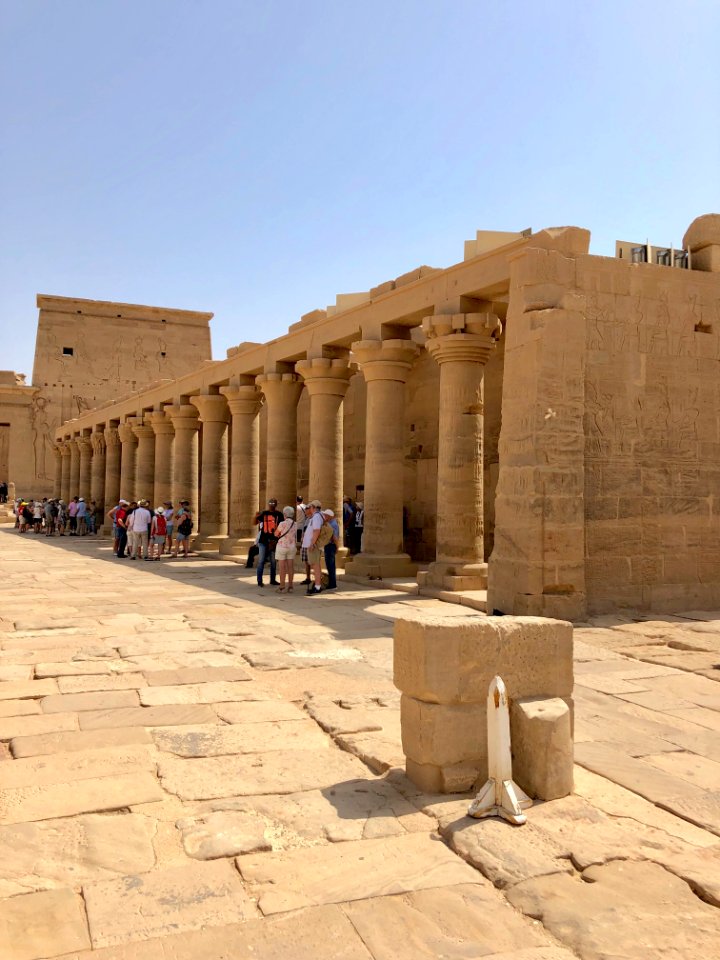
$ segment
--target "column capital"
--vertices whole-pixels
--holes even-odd
[[[294,373],[264,373],[256,377],[256,382],[262,391],[267,401],[271,403],[282,400],[291,407],[297,406],[303,387],[301,378]]]
[[[92,444],[94,454],[102,454],[105,450],[105,434],[101,431],[94,431],[91,435],[90,439]]]
[[[214,395],[202,394],[191,396],[191,404],[198,410],[200,421],[203,423],[215,422],[226,423],[229,421],[229,414],[227,401],[225,397],[220,395]]]
[[[132,429],[138,440],[142,439],[153,438],[154,440],[155,433],[152,426],[143,420],[140,420],[132,425]]]
[[[74,438],[76,444],[78,448],[81,452],[90,452],[92,449],[91,437],[86,435],[82,435]]]
[[[502,332],[502,323],[496,315],[491,313],[476,313],[472,314],[440,314],[424,317],[422,327],[426,337],[426,349],[439,364],[455,361],[468,361],[486,364]]]
[[[106,448],[112,446],[118,446],[121,442],[118,428],[109,426],[104,428],[104,437]]]
[[[414,341],[394,339],[387,340],[365,340],[354,342],[351,346],[352,354],[359,364],[366,381],[379,380],[391,380],[405,383],[414,362],[420,353],[420,347]]]
[[[255,415],[260,411],[264,398],[259,386],[252,384],[250,385],[228,386],[219,387],[221,394],[226,398],[231,415]]]
[[[164,411],[152,411],[145,419],[150,423],[155,435],[169,434],[170,435],[174,434],[174,429],[172,420],[168,413]]]
[[[296,370],[303,378],[305,386],[310,396],[319,395],[331,395],[343,398],[347,391],[350,379],[357,370],[357,365],[348,363],[345,359],[313,358],[296,362]]]
[[[121,443],[128,443],[137,444],[137,437],[134,431],[134,425],[128,422],[124,422],[118,426],[117,431]]]
[[[70,457],[70,441],[66,439],[58,442],[57,445],[61,457]]]
[[[175,429],[182,428],[190,428],[199,429],[199,422],[198,411],[194,405],[190,404],[179,404],[165,405],[164,410],[171,419]]]

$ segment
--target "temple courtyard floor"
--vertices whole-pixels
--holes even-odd
[[[599,618],[575,629],[575,795],[531,807],[524,827],[466,817],[468,797],[421,795],[403,775],[398,694],[392,683],[392,620],[415,609],[462,617],[478,615],[468,608],[352,584],[316,598],[257,590],[253,573],[234,563],[196,559],[150,563],[115,560],[106,541],[21,537],[8,527],[0,530],[0,957],[4,960],[431,960],[568,960],[681,958],[718,955],[720,917],[720,613],[688,612],[681,616]]]

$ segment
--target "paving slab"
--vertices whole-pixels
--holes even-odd
[[[308,718],[290,721],[226,725],[211,725],[157,728],[153,732],[153,738],[159,749],[185,758],[213,757],[225,755],[258,754],[274,751],[289,751],[295,749],[307,751],[328,749],[332,744],[328,737]]]
[[[216,715],[209,706],[198,704],[187,704],[185,705],[169,705],[142,707],[131,707],[112,710],[91,711],[81,714],[78,718],[81,730],[114,729],[125,727],[142,726],[146,727],[211,723],[215,721]]]
[[[69,782],[48,784],[39,789],[35,787],[6,788],[0,796],[0,822],[7,824],[53,819],[59,817],[69,817],[79,814],[122,809],[131,805],[162,799],[164,794],[155,776],[146,772],[142,772]]]
[[[0,700],[0,718],[36,715],[42,712],[39,701],[31,699],[25,700]]]
[[[58,694],[45,697],[41,702],[43,714],[51,714],[69,712],[80,712],[103,709],[107,710],[125,707],[139,706],[138,694],[133,690],[108,690],[110,691],[88,692],[69,694]]]
[[[720,790],[720,763],[687,751],[678,751],[670,753],[664,753],[644,756],[644,760],[657,768],[689,782],[706,790]]]
[[[37,960],[56,956],[89,947],[90,943],[82,898],[69,889],[62,889],[23,895],[0,901],[0,942],[3,960]]]
[[[267,916],[303,907],[342,902],[449,885],[480,882],[476,872],[448,849],[440,839],[418,833],[378,840],[365,840],[238,858],[237,865],[253,896],[257,896],[259,909]]]
[[[355,758],[335,750],[287,751],[278,750],[265,756],[256,754],[232,757],[219,757],[185,760],[174,759],[162,760],[159,765],[159,775],[165,789],[185,800],[217,799],[222,797],[273,794],[282,795],[304,790],[323,789],[346,780],[355,780],[367,775],[367,769]]]
[[[217,927],[253,918],[256,914],[256,908],[245,891],[238,874],[229,861],[194,862],[187,866],[88,884],[82,886],[93,948],[123,944],[133,940],[141,940],[210,927]]]
[[[212,682],[230,682],[252,680],[250,674],[239,667],[189,667],[153,672],[146,672],[145,677],[148,685],[152,687],[165,687],[186,684],[196,684]]]
[[[296,721],[301,719],[305,719],[307,715],[297,705],[281,700],[259,700],[253,701],[214,704],[215,711],[220,719],[230,724],[243,723],[254,723]]]
[[[165,686],[149,686],[139,692],[141,704],[147,707],[178,704],[207,704],[238,701],[271,699],[278,696],[250,680],[249,676],[238,682],[223,682],[223,681]]]
[[[266,835],[265,823],[255,814],[230,810],[213,812],[193,818],[187,818],[178,822],[176,826],[182,833],[182,841],[184,849],[188,856],[200,860],[209,860],[271,850],[272,846]]]
[[[33,757],[22,759],[0,766],[0,789],[28,786],[39,787],[55,783],[66,783],[72,781],[132,772],[139,769],[154,773],[157,761],[155,753],[151,747],[143,745],[111,747],[79,752],[56,753],[49,756]]]
[[[14,700],[30,698],[38,698],[57,693],[58,689],[57,683],[51,679],[35,680],[25,681],[21,680],[13,681],[7,681],[0,683],[0,701],[5,700]]]
[[[10,746],[13,756],[17,758],[54,754],[59,752],[92,750],[116,746],[125,746],[135,744],[153,744],[149,731],[143,728],[129,728],[119,730],[105,729],[98,731],[79,731],[66,733],[26,736],[21,736],[11,739]]]
[[[16,737],[58,733],[77,730],[79,725],[77,715],[73,713],[59,713],[51,715],[37,715],[0,718],[0,740],[11,740]]]
[[[135,673],[126,673],[114,675],[95,675],[59,677],[57,680],[59,692],[63,694],[71,694],[102,691],[131,690],[146,686],[146,679],[141,672]]]
[[[582,878],[560,875],[531,879],[517,885],[507,893],[510,902],[528,916],[540,919],[547,930],[584,960],[616,960],[621,957],[655,960],[715,955],[720,934],[720,912],[697,897],[686,883],[656,864],[616,861],[605,865],[591,867],[583,873]]]

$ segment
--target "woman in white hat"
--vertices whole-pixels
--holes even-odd
[[[158,506],[155,510],[151,523],[151,533],[149,559],[159,561],[163,552],[167,533],[167,525],[165,517],[165,511],[162,506]]]

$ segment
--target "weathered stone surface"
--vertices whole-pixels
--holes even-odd
[[[174,728],[158,728],[153,731],[153,738],[159,749],[184,757],[208,757],[238,754],[256,754],[279,750],[286,751],[297,749],[309,751],[317,749],[324,750],[332,743],[310,718],[276,723],[258,723],[250,724],[189,726]]]
[[[83,888],[93,948],[97,948],[176,933],[237,922],[255,916],[255,911],[232,864],[224,861],[203,863],[114,880],[86,884]]]
[[[82,714],[78,717],[81,730],[112,729],[122,727],[142,726],[149,727],[159,726],[212,723],[217,717],[208,705],[188,704],[186,705],[175,705],[129,708],[88,712]]]
[[[335,750],[311,751],[274,751],[265,756],[252,754],[242,757],[222,757],[187,760],[172,759],[160,761],[159,772],[164,789],[186,800],[216,799],[221,797],[262,795],[271,793],[284,794],[305,790],[326,788],[344,780],[356,779],[368,774],[365,767],[355,758]]]
[[[19,700],[4,700],[0,701],[0,718],[24,716],[40,714],[42,712],[39,701],[31,699]]]
[[[330,735],[359,733],[383,730],[384,715],[388,708],[381,707],[376,703],[361,704],[337,702],[328,698],[314,698],[307,702],[306,710]]]
[[[545,800],[551,800],[566,796],[572,792],[573,780],[573,746],[571,713],[568,704],[559,698],[526,698],[512,701],[510,713],[513,761],[513,778],[530,797]]]
[[[476,883],[415,891],[401,895],[354,901],[345,905],[344,909],[375,960],[467,960],[486,956],[494,959],[507,951],[514,959],[519,955],[514,952],[529,947],[528,956],[533,957],[535,947],[548,949],[549,938],[512,910],[502,896],[486,885]],[[556,957],[563,956],[570,960],[571,954],[558,950]]]
[[[14,757],[18,758],[53,754],[57,752],[95,750],[106,747],[121,746],[136,744],[152,744],[152,739],[148,731],[143,728],[131,728],[122,730],[82,731],[66,733],[26,736],[20,736],[12,739],[10,745]]]
[[[222,649],[221,642],[216,638],[208,638],[198,637],[197,634],[188,630],[177,633],[170,633],[162,635],[127,640],[119,645],[118,650],[121,658],[168,652],[202,652]]]
[[[265,837],[265,824],[252,814],[233,811],[218,811],[204,816],[178,822],[177,827],[181,830],[183,846],[188,856],[200,860],[208,860],[270,850],[272,845]]]
[[[145,677],[149,686],[159,686],[164,687],[185,684],[201,684],[213,682],[234,682],[252,679],[248,673],[239,667],[190,667],[171,670],[145,672]]]
[[[146,686],[146,681],[142,673],[130,673],[112,675],[97,675],[58,677],[57,681],[60,694],[74,694],[100,691],[133,690]]]
[[[148,940],[131,942],[121,946],[69,954],[61,960],[168,960],[283,960],[288,959],[288,945],[291,944],[293,960],[373,960],[354,927],[339,906],[330,905],[305,910],[289,916],[235,923]],[[518,957],[517,960],[561,960],[561,953],[552,956]]]
[[[216,704],[214,708],[219,718],[231,724],[242,723],[257,723],[295,721],[307,718],[306,714],[294,704],[279,700],[259,700],[251,701]]]
[[[258,899],[258,904],[264,916],[308,906],[348,901],[449,885],[479,882],[476,873],[451,852],[442,842],[424,834],[413,834],[402,837],[359,841],[314,848],[238,858],[237,863],[242,876]]]
[[[11,717],[0,718],[0,740],[11,740],[17,737],[66,732],[78,729],[78,720],[76,715],[72,713],[61,713],[52,715],[42,715]]]
[[[113,672],[110,661],[104,660],[91,661],[51,662],[36,663],[35,674],[37,678],[55,678],[63,676],[88,675],[109,675]],[[112,661],[112,666],[120,670],[125,661]],[[133,668],[128,664],[128,672]]]
[[[0,789],[28,786],[41,786],[54,783],[67,783],[71,781],[131,772],[137,770],[154,771],[156,760],[148,746],[133,745],[125,747],[112,747],[81,752],[59,753],[47,756],[17,759],[12,763],[0,766]]]
[[[0,822],[7,824],[44,820],[106,810],[117,810],[131,805],[162,799],[164,795],[156,778],[148,773],[134,773],[114,776],[45,785],[40,791],[35,787],[21,787],[4,790],[0,798]]]
[[[151,871],[155,863],[152,840],[154,825],[148,818],[134,815],[106,816],[93,814],[0,827],[0,844],[4,852],[0,864],[0,889],[14,893],[65,886],[132,873]]]
[[[615,861],[606,865],[591,867],[583,873],[584,882],[578,878],[566,876],[540,877],[519,884],[507,893],[510,902],[528,916],[540,919],[547,930],[581,957],[591,960],[614,960],[619,957],[641,957],[652,960],[670,957],[709,956],[715,952],[720,934],[720,913],[694,895],[687,884],[655,864]]]
[[[50,679],[45,680],[15,681],[8,681],[0,683],[0,700],[11,700],[31,698],[38,698],[57,693],[58,689],[57,684],[54,680]]]
[[[66,954],[74,950],[82,950],[90,946],[82,898],[68,889],[62,889],[19,896],[0,901],[0,942],[3,952],[3,960],[34,960]]]
[[[214,703],[266,699],[272,699],[275,695],[259,687],[255,683],[247,682],[250,678],[246,677],[242,682],[215,682],[169,686],[149,686],[139,692],[141,704],[149,707],[176,704],[210,704]]]
[[[121,690],[119,691],[107,691],[70,694],[61,694],[45,697],[41,702],[43,712],[47,714],[66,712],[78,712],[96,710],[107,710],[128,707],[138,706],[139,702],[137,693],[132,690]]]

